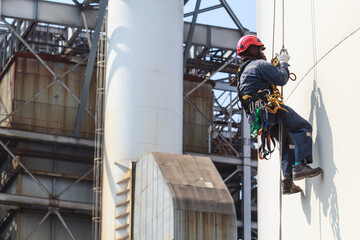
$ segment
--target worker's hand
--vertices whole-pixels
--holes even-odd
[[[279,62],[282,63],[288,63],[289,59],[290,59],[290,57],[286,49],[283,48],[280,52],[280,55],[278,57]]]

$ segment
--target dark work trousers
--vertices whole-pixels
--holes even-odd
[[[282,150],[282,169],[283,175],[292,174],[292,166],[296,163],[294,162],[312,163],[312,127],[310,123],[299,115],[291,108],[285,105],[280,105],[288,111],[282,117],[274,116],[273,114],[269,114],[269,124],[271,128],[271,135],[279,142],[279,124],[283,123]]]

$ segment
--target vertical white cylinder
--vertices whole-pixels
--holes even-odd
[[[103,208],[102,239],[113,239],[118,237],[115,228],[124,223],[115,221],[115,213],[116,195],[121,189],[116,183],[124,177],[127,170],[131,164],[131,160],[137,159],[145,150],[174,153],[182,153],[182,123],[183,83],[182,57],[183,45],[183,1],[175,0],[110,0],[108,8],[108,41],[105,113],[105,152],[103,194]]]
[[[356,217],[360,211],[358,204],[360,200],[360,193],[354,189],[358,182],[357,171],[360,167],[360,163],[356,150],[360,144],[360,139],[356,130],[359,120],[359,114],[357,108],[360,84],[357,71],[359,63],[360,19],[358,15],[360,4],[359,0],[330,1],[324,0],[309,0],[305,1],[277,1],[276,11],[275,52],[279,51],[282,45],[282,2],[284,2],[284,34],[285,46],[288,50],[291,57],[289,62],[291,71],[297,74],[297,78],[295,82],[290,81],[284,89],[286,104],[292,107],[313,125],[313,155],[314,163],[309,166],[315,167],[320,166],[325,172],[322,176],[294,182],[303,189],[303,193],[286,196],[282,196],[282,239],[355,239],[360,237],[360,220]],[[278,157],[267,161],[260,161],[259,167],[258,186],[259,240],[278,240],[280,215],[277,184],[279,180],[278,174],[273,174],[279,170]],[[267,47],[269,59],[271,54],[273,22],[273,7],[274,1],[258,0],[258,35]]]

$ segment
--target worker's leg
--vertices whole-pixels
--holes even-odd
[[[323,173],[320,167],[313,169],[306,164],[308,163],[312,163],[312,136],[311,138],[312,131],[312,127],[310,123],[304,119],[288,106],[283,107],[288,111],[283,119],[283,123],[284,127],[290,132],[293,137],[295,144],[295,165],[293,168],[293,176],[294,180],[298,180],[309,177],[313,177]]]
[[[301,188],[295,185],[292,178],[292,167],[295,162],[295,158],[294,145],[292,137],[289,132],[285,129],[283,129],[283,133],[281,145],[282,153],[282,160],[281,165],[283,177],[282,184],[282,193],[285,194],[292,194],[297,193],[302,191]],[[271,128],[271,134],[279,143],[279,123]]]
[[[286,128],[283,129],[282,144],[281,148],[282,150],[282,160],[281,165],[283,176],[290,175],[292,174],[292,167],[295,163],[295,147],[293,139],[291,135],[287,130]],[[277,124],[271,128],[271,134],[279,143],[279,125]]]
[[[289,133],[290,132],[294,140],[296,146],[295,149],[295,162],[312,163],[312,136],[311,138],[312,132],[312,128],[311,124],[294,111],[294,110],[287,106],[283,106],[288,112],[283,119],[283,124]]]

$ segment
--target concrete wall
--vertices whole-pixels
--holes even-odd
[[[303,188],[303,193],[289,196],[283,196],[282,207],[282,239],[327,239],[358,239],[360,235],[360,220],[356,217],[360,211],[358,204],[360,195],[354,188],[358,183],[356,170],[360,167],[359,157],[355,154],[360,141],[355,129],[358,124],[357,102],[360,83],[357,71],[359,63],[358,57],[359,53],[358,44],[360,40],[360,20],[358,13],[360,2],[355,0],[335,1],[317,0],[319,1],[285,1],[285,19],[284,32],[285,46],[288,50],[291,57],[290,62],[290,70],[297,74],[298,79],[294,82],[290,81],[284,89],[286,102],[313,125],[313,141],[314,167],[321,166],[325,172],[323,176],[296,182]],[[279,226],[280,216],[278,196],[279,184],[279,157],[275,155],[270,161],[260,161],[259,168],[259,240],[279,239]],[[258,0],[258,35],[267,47],[267,58],[271,59],[273,22],[273,1]],[[282,45],[282,1],[277,1],[276,10],[275,53],[279,51]]]

